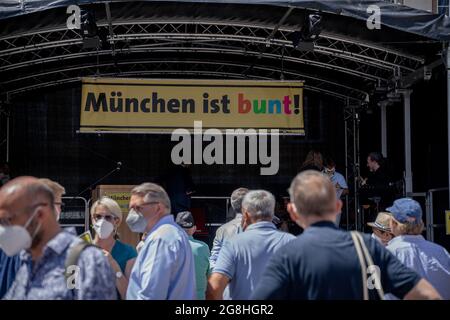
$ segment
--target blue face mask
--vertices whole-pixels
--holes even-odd
[[[148,222],[142,214],[134,209],[131,209],[126,219],[126,222],[132,232],[137,233],[144,233],[147,226]]]

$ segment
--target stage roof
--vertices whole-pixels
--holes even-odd
[[[316,91],[344,100],[364,102],[372,97],[376,88],[407,88],[423,78],[426,71],[441,68],[444,43],[450,39],[450,21],[447,17],[381,1],[309,1],[305,0],[279,1],[274,0],[234,1],[215,0],[203,1],[133,1],[5,0],[0,3],[0,93],[11,97],[22,92],[77,82],[83,76],[147,77],[158,78],[216,78],[304,80],[308,90]],[[107,45],[99,49],[85,49],[80,30],[69,30],[66,25],[67,16],[66,9],[71,3],[95,12],[97,24],[106,34]],[[293,47],[291,38],[293,33],[300,30],[307,15],[317,11],[323,16],[322,23],[323,30],[313,50],[299,50]],[[366,11],[371,4],[381,7],[381,30],[369,30],[365,22],[371,14]]]

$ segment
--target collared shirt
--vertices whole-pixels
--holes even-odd
[[[242,214],[236,214],[236,217],[223,225],[217,229],[215,239],[214,237],[213,246],[211,251],[210,262],[210,266],[213,271],[217,261],[221,249],[226,241],[241,231]]]
[[[49,241],[43,249],[43,253],[40,259],[34,263],[30,253],[26,251],[20,252],[20,257],[22,264],[18,271],[14,282],[4,298],[8,300],[94,300],[113,300],[117,298],[115,284],[115,276],[111,267],[107,259],[99,249],[94,247],[88,247],[82,251],[78,260],[79,272],[73,275],[79,275],[70,280],[65,278],[65,262],[70,248],[74,245],[83,241],[67,231],[61,231],[54,238]]]
[[[127,300],[190,300],[196,298],[195,269],[193,255],[186,232],[174,222],[174,215],[166,215],[159,220],[149,232],[139,253],[130,276],[127,294]]]
[[[4,296],[14,281],[16,273],[20,266],[20,260],[19,255],[14,255],[16,256],[8,257],[0,248],[0,300]]]
[[[342,195],[343,189],[348,189],[348,186],[346,181],[343,175],[338,172],[334,172],[334,173],[330,178],[330,179],[335,186],[339,186],[340,187],[336,189],[336,195],[338,199],[340,199]]]
[[[209,260],[210,252],[209,248],[207,244],[201,241],[195,239],[191,236],[189,236],[189,241],[192,251],[194,259],[195,265],[196,284],[197,290],[197,299],[201,300],[205,300],[205,295],[207,284],[207,278],[210,273],[210,269]]]
[[[363,287],[360,262],[350,233],[339,229],[331,221],[322,221],[309,226],[302,234],[275,253],[270,260],[251,299],[262,300],[294,299],[327,300],[338,300],[363,299]],[[363,238],[375,266],[379,267],[382,287],[385,293],[393,293],[400,297],[404,297],[421,279],[417,273],[406,267],[379,243],[368,235],[364,233]],[[378,299],[377,290],[369,290],[369,299]]]
[[[220,253],[214,272],[223,274],[229,278],[230,282],[229,286],[231,299],[236,300],[249,299],[253,290],[258,282],[265,267],[272,254],[296,237],[286,232],[278,231],[273,223],[264,221],[249,225],[245,231],[237,235],[225,243]]]
[[[431,283],[444,299],[450,299],[450,256],[446,249],[439,245],[424,239],[422,235],[403,235],[393,238],[388,244],[387,249],[391,252],[406,266],[416,271],[421,276]]]

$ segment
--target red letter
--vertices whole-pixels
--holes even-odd
[[[238,112],[241,113],[248,113],[251,109],[251,103],[249,100],[245,99],[244,100],[244,96],[241,92],[239,95],[238,93]]]

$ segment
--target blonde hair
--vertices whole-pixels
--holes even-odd
[[[392,216],[391,218],[397,225],[396,229],[396,233],[398,233],[401,235],[421,235],[424,229],[424,223],[421,219],[419,222],[409,223],[410,222],[402,223],[401,223],[394,218]]]
[[[119,226],[122,221],[122,211],[118,203],[114,200],[108,197],[104,196],[99,199],[99,200],[95,201],[91,208],[90,212],[91,216],[94,215],[98,206],[104,206],[107,210],[108,211],[117,218],[119,219]]]
[[[55,197],[64,195],[66,193],[65,188],[58,183],[49,179],[45,178],[40,178],[39,181],[45,185],[50,188],[53,193]]]

